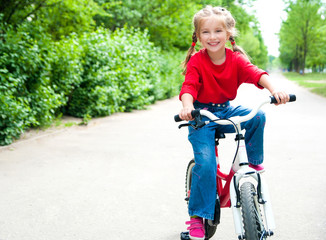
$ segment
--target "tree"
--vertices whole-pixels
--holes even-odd
[[[42,8],[47,6],[46,1],[47,0],[27,0],[23,1],[15,0],[0,0],[0,11],[4,16],[2,20],[8,24],[16,26],[24,21],[29,17],[34,14]]]
[[[322,11],[319,11],[321,15],[321,23],[317,29],[316,32],[316,37],[315,35],[316,40],[310,50],[307,56],[307,66],[311,68],[314,71],[323,71],[325,67],[326,63],[326,47],[325,49],[326,41],[326,29],[325,10],[326,9],[322,8]]]
[[[27,23],[30,25],[31,31],[41,28],[46,32],[51,34],[55,40],[59,40],[63,36],[67,36],[72,33],[81,33],[95,30],[95,22],[93,17],[97,15],[105,15],[107,14],[97,3],[92,0],[27,0],[23,1],[17,0],[12,1],[10,0],[0,0],[0,11],[3,15],[3,21],[10,25],[14,26],[16,28],[23,23]]]
[[[267,66],[268,59],[267,52],[267,48],[264,44],[264,42],[262,38],[261,33],[258,29],[249,29],[251,30],[247,31],[245,35],[241,35],[239,43],[246,51],[252,60],[253,63],[261,68],[265,69]]]
[[[107,14],[106,16],[96,16],[95,19],[98,25],[103,25],[113,31],[126,25],[130,27],[136,27],[142,30],[148,29],[151,41],[155,43],[155,45],[160,46],[164,49],[169,49],[173,47],[184,49],[188,48],[191,43],[192,31],[191,33],[192,25],[191,20],[194,14],[200,7],[196,1],[185,0],[176,0],[172,1],[168,0],[157,0],[153,1],[145,0],[124,0],[111,2],[111,0],[94,0],[106,10]]]
[[[299,0],[295,1],[287,1],[288,6],[286,10],[288,14],[287,20],[283,21],[280,32],[280,58],[283,64],[287,65],[290,70],[294,70],[303,74],[306,66],[307,57],[311,51],[312,52],[315,45],[319,40],[320,36],[318,33],[322,23],[321,15],[319,11],[322,5],[320,0]]]

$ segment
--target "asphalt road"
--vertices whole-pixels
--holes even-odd
[[[92,120],[88,127],[77,126],[58,131],[49,131],[19,141],[8,147],[0,147],[0,240],[7,240],[146,240],[178,240],[180,231],[185,230],[184,222],[187,218],[187,209],[184,200],[184,177],[187,163],[192,157],[191,147],[187,140],[187,129],[179,130],[173,120],[173,115],[179,112],[181,105],[177,98],[157,102],[146,110],[115,114],[105,118]],[[280,86],[297,95],[298,102],[280,106],[264,106],[267,117],[265,140],[265,175],[270,191],[277,228],[272,239],[321,240],[326,239],[326,172],[325,145],[326,99],[313,94],[286,80],[279,74],[271,74],[273,80]],[[237,239],[234,230],[231,209],[222,209],[222,222],[219,226],[216,235],[211,239],[220,240]],[[247,106],[255,106],[259,100],[268,93],[251,86],[243,86],[233,104],[241,103]],[[222,143],[220,149],[226,167],[230,164],[232,152],[236,148],[232,137]]]

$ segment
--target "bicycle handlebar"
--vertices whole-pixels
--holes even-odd
[[[292,94],[289,94],[289,98],[290,98],[288,102],[292,102],[296,101],[296,95]],[[271,100],[270,104],[271,103],[272,104],[276,104],[277,102],[276,98],[274,96],[270,96]]]
[[[239,123],[244,122],[250,119],[256,115],[258,111],[264,104],[268,103],[273,104],[277,103],[277,101],[275,97],[274,96],[270,96],[270,97],[268,100],[264,101],[255,109],[251,111],[248,115],[232,117],[229,119],[236,123]],[[210,112],[206,110],[204,110],[196,109],[191,112],[192,117],[195,118],[200,115],[206,116],[207,117],[212,120],[216,120],[217,119],[215,115],[214,115]],[[293,102],[296,101],[296,95],[292,94],[289,94],[290,100],[289,98],[289,102]],[[225,121],[221,120],[220,119],[219,124],[224,125],[229,125],[230,123],[230,121],[224,120]],[[180,115],[175,115],[174,118],[175,122],[177,122],[184,121],[178,116]]]

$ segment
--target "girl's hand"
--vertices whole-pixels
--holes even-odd
[[[190,107],[185,107],[182,109],[181,110],[179,114],[179,116],[182,120],[189,121],[193,120],[194,119],[191,114],[191,111],[196,109],[192,106],[188,106]]]
[[[192,95],[188,93],[184,93],[181,97],[183,107],[180,112],[179,115],[179,116],[182,120],[189,121],[194,119],[191,114],[191,111],[194,110],[195,110],[194,105],[193,106],[194,99]]]
[[[268,79],[270,78],[267,74],[263,74],[260,79],[258,83],[260,85],[265,88],[269,90],[272,95],[273,96],[274,96],[277,102],[278,103],[274,105],[284,104],[290,100],[289,96],[286,92],[282,91],[274,90],[276,89],[273,85],[271,81]]]
[[[277,100],[277,104],[274,105],[277,105],[284,104],[288,102],[290,98],[289,99],[289,95],[286,92],[282,91],[273,91],[272,94],[275,98]]]

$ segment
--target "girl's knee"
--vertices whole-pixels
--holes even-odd
[[[265,120],[265,112],[261,110],[259,110],[256,115],[259,119]]]
[[[266,120],[266,116],[264,111],[260,110],[259,110],[255,117],[255,120],[261,124],[265,125]]]

